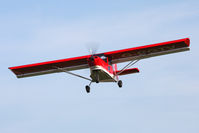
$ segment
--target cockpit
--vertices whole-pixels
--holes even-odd
[[[94,55],[100,57],[101,59],[110,65],[112,65],[111,60],[108,60],[110,59],[103,54],[96,54],[98,55]]]

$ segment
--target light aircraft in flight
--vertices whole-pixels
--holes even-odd
[[[183,39],[177,40],[148,45],[119,50],[108,52],[83,56],[63,59],[32,64],[24,65],[20,66],[10,67],[9,68],[18,78],[22,78],[32,76],[47,74],[52,73],[64,72],[87,80],[91,82],[85,87],[88,94],[90,90],[91,83],[96,82],[96,83],[105,82],[113,82],[117,83],[119,87],[122,87],[122,82],[119,78],[119,76],[129,74],[138,73],[140,69],[136,68],[129,68],[137,62],[142,59],[168,54],[179,52],[187,51],[189,50],[190,40],[188,37]],[[74,70],[90,68],[90,78],[86,77],[70,72]],[[130,62],[120,70],[117,70],[117,64],[125,62]]]

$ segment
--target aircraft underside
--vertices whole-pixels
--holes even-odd
[[[102,67],[100,66],[94,66],[89,70],[91,70],[91,74],[90,76],[92,79],[92,81],[97,83],[102,82],[117,82],[116,76],[112,74]]]

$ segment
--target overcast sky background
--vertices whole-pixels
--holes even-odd
[[[172,0],[162,1],[152,0],[148,1],[142,0],[137,1],[129,0],[86,0],[82,1],[78,0],[69,1],[65,0],[31,0],[27,1],[19,0],[9,0],[5,1],[1,0],[0,5],[0,58],[1,62],[0,69],[0,133],[42,133],[46,132],[51,133],[57,132],[84,133],[161,133],[199,133],[199,62],[198,64],[199,55],[198,51],[199,47],[199,2],[196,0]],[[8,70],[8,67],[58,59],[87,55],[88,51],[86,45],[92,43],[100,43],[98,52],[104,52],[167,41],[184,38],[188,36],[191,40],[191,51],[156,57],[148,59],[142,60],[134,66],[140,68],[140,73],[120,77],[124,84],[123,88],[118,88],[117,84],[112,83],[92,84],[90,94],[86,94],[85,87],[88,82],[64,73],[46,75],[21,79],[17,79],[12,72]],[[75,71],[82,75],[89,76],[89,70]]]

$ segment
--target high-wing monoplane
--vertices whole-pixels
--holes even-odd
[[[82,78],[91,82],[85,87],[88,94],[90,90],[91,83],[96,82],[96,83],[105,82],[113,82],[117,83],[119,87],[122,87],[122,82],[119,78],[119,76],[129,74],[138,73],[140,69],[136,68],[129,68],[137,62],[142,59],[168,54],[179,52],[187,51],[189,50],[190,40],[188,37],[183,39],[177,40],[148,45],[119,50],[108,52],[83,56],[58,60],[44,62],[12,67],[8,68],[19,78],[53,73],[64,72]],[[90,78],[85,77],[71,72],[72,71],[81,69],[85,69],[90,67]],[[121,69],[122,70],[117,70],[117,63],[130,62]]]

